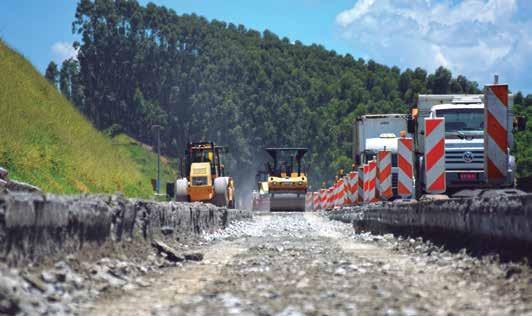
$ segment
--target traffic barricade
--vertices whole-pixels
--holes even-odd
[[[504,183],[508,174],[508,118],[509,112],[508,108],[509,104],[508,91],[508,85],[504,84],[495,84],[493,85],[486,85],[484,93],[485,109],[485,122],[484,126],[485,144],[484,154],[485,158],[484,170],[486,177],[486,181],[491,184],[497,184]]]
[[[391,199],[393,195],[392,186],[392,161],[391,157],[392,155],[391,151],[387,150],[383,150],[378,152],[378,169],[379,191],[379,195],[382,200],[387,200]]]
[[[408,137],[399,137],[398,140],[398,152],[397,156],[398,160],[398,195],[405,199],[411,198],[414,194],[413,189],[413,139]]]
[[[425,192],[432,194],[443,193],[446,191],[445,160],[445,119],[440,117],[434,118],[425,118],[425,140],[424,138],[425,148],[424,162],[425,168]]]

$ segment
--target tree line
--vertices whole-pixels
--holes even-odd
[[[162,150],[170,156],[181,156],[187,141],[210,140],[229,146],[228,169],[252,175],[260,166],[257,162],[266,159],[263,148],[267,146],[303,146],[311,149],[305,158],[311,171],[314,187],[322,180],[331,179],[338,168],[347,168],[351,165],[352,123],[357,116],[368,113],[406,113],[419,93],[480,93],[478,84],[462,76],[454,77],[449,70],[441,67],[430,73],[421,68],[402,70],[348,55],[341,55],[316,44],[308,45],[280,37],[268,30],[261,32],[243,26],[205,18],[194,14],[179,15],[173,10],[150,3],[145,6],[130,0],[81,0],[77,6],[72,32],[81,36],[81,41],[74,44],[78,51],[77,59],[66,60],[60,67],[51,61],[45,75],[62,91],[97,128],[111,133],[124,132],[146,143],[153,143],[152,125],[162,125]],[[520,111],[532,108],[532,96],[517,95],[516,102]]]

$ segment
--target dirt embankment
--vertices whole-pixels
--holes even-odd
[[[214,207],[210,204],[194,203],[159,203],[151,201],[127,199],[118,195],[89,195],[67,196],[45,195],[38,193],[9,193],[5,191],[0,194],[0,314],[24,313],[28,314],[57,313],[71,313],[81,304],[92,298],[117,288],[127,288],[148,286],[141,276],[156,273],[169,266],[181,265],[188,260],[198,260],[196,255],[187,253],[196,242],[198,235],[225,228],[233,220],[251,218],[251,212]],[[151,244],[157,239],[163,241],[176,250],[178,260],[166,260],[164,256],[157,256]]]
[[[524,257],[532,258],[532,194],[511,196],[504,195],[481,198],[440,200],[412,203],[384,203],[346,208],[327,213],[330,218],[352,224],[357,231],[368,231],[381,234],[391,233],[415,237],[419,236],[445,246],[450,249],[457,250],[465,248],[478,255],[488,254],[496,252],[505,260],[519,260]]]

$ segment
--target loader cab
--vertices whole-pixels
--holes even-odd
[[[306,148],[265,148],[266,152],[270,155],[271,161],[266,164],[268,175],[268,192],[270,200],[270,211],[305,211],[305,196],[307,192],[308,184],[308,180],[303,165],[303,157],[307,150]]]
[[[305,175],[305,169],[303,165],[303,157],[308,149],[304,148],[267,148],[266,151],[272,159],[272,161],[266,164],[267,169],[269,177],[278,177],[282,178],[299,177]]]
[[[185,152],[185,170],[186,177],[194,184],[197,183],[197,185],[210,185],[210,184],[214,178],[224,176],[224,167],[221,161],[221,153],[225,152],[227,148],[220,146],[216,146],[211,142],[199,142],[195,143],[189,143]]]

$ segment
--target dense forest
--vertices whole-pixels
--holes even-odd
[[[450,71],[442,67],[430,74],[421,68],[401,70],[351,56],[338,54],[319,45],[305,45],[282,38],[267,30],[260,32],[238,25],[204,18],[196,15],[178,15],[172,10],[151,3],[144,7],[135,1],[119,0],[81,0],[78,4],[72,31],[81,35],[81,42],[73,44],[79,49],[77,59],[66,60],[60,67],[51,62],[45,74],[99,129],[112,133],[124,132],[146,143],[153,143],[153,124],[162,125],[162,149],[170,156],[180,156],[187,141],[210,140],[229,146],[228,168],[236,176],[253,175],[265,157],[262,149],[266,146],[305,146],[310,148],[306,161],[312,173],[315,187],[320,180],[331,179],[338,168],[350,166],[352,122],[356,116],[367,113],[406,112],[418,93],[479,93],[482,87],[462,76],[453,77]],[[517,138],[523,165],[522,173],[532,171],[532,154],[529,144],[532,140],[532,129]],[[525,97],[519,93],[516,98],[517,110],[532,116],[532,94]]]

